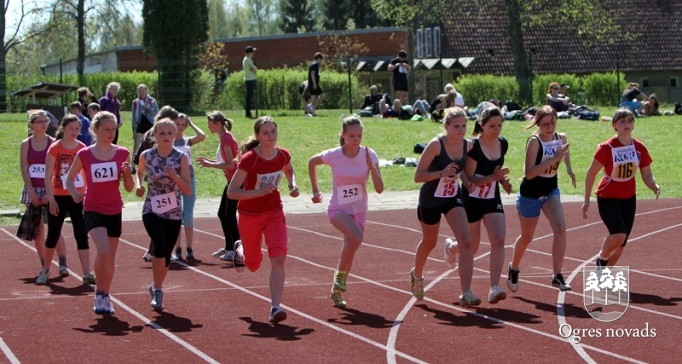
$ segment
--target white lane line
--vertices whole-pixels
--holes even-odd
[[[2,339],[1,337],[0,340],[0,348],[8,360],[10,364],[17,364],[21,363],[11,350]]]
[[[130,313],[148,325],[169,338],[179,344],[184,348],[196,355],[206,362],[217,364],[221,362],[212,358],[208,355],[157,324],[150,319],[126,305],[120,300],[111,295],[111,299],[126,311]],[[29,245],[22,240],[18,238],[5,229],[0,227],[0,230],[13,238],[22,245],[34,251],[35,251],[35,248]],[[82,277],[70,270],[70,273],[78,279],[82,281]],[[131,243],[123,239],[119,239],[130,245]]]

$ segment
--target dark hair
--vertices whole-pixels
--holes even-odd
[[[68,105],[69,109],[75,108],[81,112],[83,111],[82,107],[83,108],[81,103],[77,101],[73,102]]]
[[[398,52],[398,57],[406,58],[407,56],[407,52],[403,50],[402,50]]]
[[[317,52],[317,54],[316,52],[313,58],[316,60],[321,59],[323,59],[323,54],[321,52]]]
[[[262,116],[255,120],[254,125],[254,135],[250,136],[244,141],[240,147],[240,154],[243,154],[253,149],[259,145],[260,141],[256,137],[260,130],[261,126],[268,123],[272,123],[277,129],[277,125],[273,118],[269,116]]]
[[[344,118],[342,124],[342,128],[340,138],[340,145],[343,146],[344,144],[344,139],[342,134],[346,131],[348,127],[356,125],[358,125],[362,127],[363,125],[359,117],[359,116],[352,114],[354,115],[348,115],[350,116]]]
[[[206,114],[207,118],[211,121],[216,122],[222,124],[223,128],[227,131],[231,131],[233,122],[231,119],[225,117],[225,115],[221,112],[216,110]]]
[[[155,116],[154,118],[154,122],[155,122],[163,118],[168,118],[174,121],[178,116],[179,115],[178,111],[171,106],[169,105],[164,105]]]
[[[63,137],[63,131],[70,123],[77,122],[81,124],[80,120],[76,115],[72,114],[66,114],[62,119],[60,126],[56,134],[55,138],[58,139],[62,139]]]
[[[81,99],[85,98],[86,97],[92,97],[93,95],[87,87],[81,87],[77,89],[77,96]]]
[[[101,111],[101,106],[97,103],[90,103],[89,105],[88,103],[87,109],[90,110]]]
[[[504,120],[500,109],[495,106],[489,106],[482,111],[479,115],[474,126],[474,129],[471,135],[475,136],[480,135],[483,131],[483,126],[493,117],[501,117],[503,122]]]

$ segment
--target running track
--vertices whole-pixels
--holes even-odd
[[[268,261],[255,273],[237,273],[209,255],[221,245],[222,237],[217,218],[197,220],[195,252],[203,262],[192,266],[173,262],[165,284],[164,312],[151,311],[147,289],[151,279],[151,265],[140,260],[149,240],[140,221],[124,222],[124,231],[117,255],[117,269],[112,291],[117,311],[114,316],[99,316],[92,313],[93,289],[80,284],[80,270],[69,226],[64,227],[72,276],[50,279],[44,287],[34,283],[39,268],[33,246],[15,238],[16,226],[0,228],[0,240],[4,254],[0,292],[0,363],[94,362],[104,360],[118,362],[342,362],[478,362],[642,362],[673,363],[679,360],[678,336],[682,328],[682,281],[680,273],[679,243],[682,232],[682,200],[639,201],[635,229],[620,264],[630,266],[630,304],[624,316],[610,324],[591,319],[583,307],[582,268],[592,263],[606,231],[593,210],[589,219],[583,221],[579,203],[565,203],[569,241],[563,272],[574,291],[562,293],[549,285],[551,236],[547,221],[541,218],[536,235],[522,262],[520,289],[496,305],[485,303],[488,287],[488,245],[484,241],[476,257],[473,290],[485,301],[475,309],[463,309],[457,302],[460,291],[457,272],[447,270],[442,262],[442,243],[433,251],[425,269],[427,289],[425,300],[416,302],[409,290],[409,272],[420,233],[415,210],[369,211],[365,242],[356,257],[346,297],[348,308],[334,308],[328,295],[342,240],[323,214],[288,215],[290,246],[283,303],[290,317],[280,325],[269,325]],[[510,261],[513,242],[519,231],[515,209],[507,205],[507,239],[506,262]],[[560,335],[560,326],[585,331],[579,345]],[[451,236],[446,225],[441,224],[442,237]],[[607,329],[619,333],[619,337],[606,337]]]

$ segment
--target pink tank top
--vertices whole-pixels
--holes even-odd
[[[86,191],[84,201],[84,211],[91,212],[95,212],[106,215],[114,215],[122,213],[123,202],[119,187],[119,183],[122,174],[120,165],[129,159],[129,151],[125,148],[121,147],[117,147],[113,158],[105,161],[97,159],[94,155],[91,150],[94,146],[79,150],[77,156],[82,163],[82,168],[86,177]]]
[[[32,144],[33,138],[29,138],[28,143],[27,160],[29,171],[29,175],[31,178],[31,183],[33,187],[45,187],[45,165],[47,152],[54,139],[47,135],[48,141],[46,147],[42,151],[37,151],[34,149]]]

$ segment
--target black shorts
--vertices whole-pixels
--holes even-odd
[[[441,214],[444,215],[448,213],[451,210],[457,207],[463,207],[462,199],[459,196],[454,198],[449,198],[445,204],[439,206],[431,207],[422,207],[420,204],[417,208],[417,214],[418,220],[427,225],[435,225],[439,223],[441,218]]]
[[[397,91],[401,91],[408,92],[409,90],[408,84],[407,80],[395,80],[394,85],[394,90]]]
[[[483,219],[484,215],[492,213],[504,213],[503,204],[502,206],[501,198],[498,197],[493,199],[467,198],[465,200],[464,206],[466,211],[467,217],[469,223],[473,223],[479,221]]]
[[[324,94],[324,92],[322,88],[318,86],[319,87],[315,88],[309,87],[308,90],[310,95],[313,96],[318,96]]]
[[[120,237],[122,232],[122,214],[111,215],[107,215],[95,212],[89,212],[84,212],[85,227],[88,232],[92,229],[102,227],[106,228],[108,237]]]
[[[622,246],[625,246],[633,227],[636,210],[636,196],[633,195],[630,199],[623,199],[603,198],[597,197],[597,201],[599,214],[610,234],[626,234],[626,238]]]

